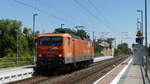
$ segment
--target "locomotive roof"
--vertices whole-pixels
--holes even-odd
[[[45,33],[43,34],[39,34],[38,38],[39,37],[50,36],[60,36],[67,37],[71,37],[82,40],[86,40],[90,41],[90,39],[81,37],[81,36],[71,34],[65,33],[58,33],[60,34],[54,33]]]
[[[51,36],[60,36],[67,37],[71,37],[71,35],[70,34],[66,34],[62,33],[63,34],[58,33],[60,34],[52,33],[46,33],[42,34],[38,34],[40,35],[38,37]]]

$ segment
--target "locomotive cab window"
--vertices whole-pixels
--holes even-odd
[[[68,46],[70,46],[70,37],[68,37]]]
[[[39,44],[42,45],[47,45],[52,46],[50,45],[57,46],[58,46],[62,44],[62,37],[58,36],[54,36],[52,37],[40,37],[39,40]]]

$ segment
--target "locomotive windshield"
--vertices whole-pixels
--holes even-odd
[[[51,37],[40,37],[39,40],[39,44],[41,45],[43,45],[48,46],[46,45],[50,46],[51,45],[58,46],[62,44],[62,37],[58,36],[55,36]]]

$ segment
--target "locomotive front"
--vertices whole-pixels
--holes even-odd
[[[53,35],[49,34],[51,35],[42,35],[38,37],[37,44],[37,49],[36,47],[37,51],[36,49],[37,53],[37,60],[36,64],[37,68],[44,69],[54,68],[57,67],[61,66],[63,63],[63,59],[64,61],[63,56],[63,36],[57,36]]]

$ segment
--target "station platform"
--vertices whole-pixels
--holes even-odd
[[[0,69],[0,84],[9,83],[11,82],[20,80],[32,77],[34,72],[34,69],[35,65],[26,65],[28,66],[24,66],[16,67],[8,68]]]
[[[109,59],[113,58],[113,56],[101,56],[99,57],[95,57],[93,61],[96,62]]]
[[[0,84],[8,83],[20,80],[28,78],[33,77],[34,71],[34,69],[35,65],[29,65],[25,66],[13,67],[8,68],[0,69]],[[101,56],[99,57],[95,57],[93,61],[96,62],[109,59],[113,58],[113,56]]]
[[[117,66],[105,75],[93,83],[94,84],[147,84],[149,83],[145,83],[144,79],[144,75],[142,67],[139,65],[134,65],[133,62],[133,58],[131,57],[129,58]]]
[[[142,67],[139,65],[133,65],[131,64],[124,74],[122,76],[118,82],[118,84],[144,84],[144,78],[143,77],[144,75],[142,71]],[[112,84],[116,84],[114,83],[112,82]]]

